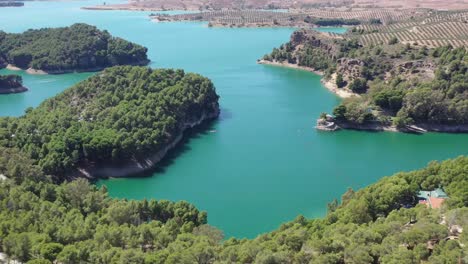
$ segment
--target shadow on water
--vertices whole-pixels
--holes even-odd
[[[153,176],[156,173],[164,173],[168,167],[172,165],[179,156],[191,150],[189,144],[191,140],[197,139],[210,134],[221,120],[222,113],[218,119],[204,121],[203,123],[193,128],[188,129],[185,131],[182,139],[173,149],[169,150],[165,157],[152,168],[140,173],[129,175],[125,177],[138,178],[145,178]]]

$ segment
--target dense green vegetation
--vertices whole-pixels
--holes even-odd
[[[372,122],[387,125],[394,125],[401,128],[413,124],[444,125],[468,125],[468,53],[466,48],[455,48],[448,46],[432,49],[422,46],[403,45],[392,39],[386,44],[375,46],[360,46],[352,31],[344,38],[334,38],[318,33],[303,31],[298,31],[293,34],[291,41],[283,45],[264,57],[265,60],[287,62],[323,71],[327,79],[336,74],[335,82],[339,88],[345,88],[362,95],[358,98],[345,99],[334,112],[337,119],[351,123],[360,124]]]
[[[38,70],[43,70],[48,72],[57,73],[75,70],[94,70],[117,65],[140,64],[146,64],[148,61],[146,53],[147,49],[137,44],[129,42],[121,38],[113,37],[106,31],[98,30],[96,27],[85,24],[75,24],[69,27],[59,28],[47,28],[36,30],[29,30],[20,34],[11,34],[0,31],[0,62],[2,61],[24,69],[31,68]]]
[[[449,226],[458,225],[466,229],[468,225],[468,173],[468,157],[461,157],[440,163],[432,162],[424,169],[383,178],[376,183],[356,192],[350,189],[341,197],[341,203],[335,200],[328,205],[329,212],[325,218],[308,220],[301,216],[283,225],[276,231],[262,235],[252,240],[231,238],[221,243],[223,236],[219,230],[206,225],[207,215],[185,202],[149,201],[130,201],[109,198],[105,187],[98,189],[82,179],[56,185],[41,170],[34,161],[24,156],[19,150],[0,148],[0,169],[9,179],[0,182],[0,247],[12,257],[28,263],[51,263],[56,260],[62,263],[266,263],[452,263],[464,263],[467,259],[467,251],[460,245],[468,243],[467,233],[450,234]],[[416,192],[421,189],[430,189],[442,186],[450,197],[441,209],[429,209],[422,205],[417,205]],[[459,240],[447,240],[448,235],[456,235]],[[432,241],[433,248],[428,247],[427,241]],[[440,224],[444,216],[445,222]]]
[[[357,25],[361,24],[361,21],[357,19],[351,19],[331,18],[320,18],[307,16],[304,20],[304,22],[317,25],[318,26],[334,26],[353,25]]]
[[[91,163],[118,163],[131,160],[143,160],[167,147],[185,130],[190,123],[216,117],[218,113],[218,96],[210,80],[197,74],[185,73],[181,70],[162,69],[154,70],[145,67],[127,66],[118,66],[106,70],[76,85],[53,98],[47,100],[35,109],[28,109],[23,117],[15,118],[0,118],[0,146],[15,147],[27,154],[44,172],[56,176],[59,181],[68,173]]]
[[[345,113],[352,112],[357,113],[356,108],[364,108],[372,110],[372,115],[366,120],[371,121],[378,121],[385,124],[392,124],[400,128],[411,124],[434,124],[455,125],[468,124],[468,51],[464,48],[454,49],[450,47],[442,47],[428,51],[424,58],[433,62],[437,67],[434,78],[430,81],[426,79],[407,78],[403,79],[398,76],[393,77],[384,81],[384,73],[379,70],[374,70],[378,64],[372,64],[362,72],[362,77],[354,80],[348,88],[357,93],[365,93],[360,99],[344,100]],[[362,119],[360,114],[344,114],[346,120],[359,123]],[[414,57],[422,50],[402,50],[403,56]],[[418,72],[418,68],[414,67],[409,71]],[[340,114],[339,118],[344,117]],[[392,119],[387,118],[389,115]]]
[[[17,88],[22,86],[22,77],[18,75],[0,75],[0,89],[11,88]]]

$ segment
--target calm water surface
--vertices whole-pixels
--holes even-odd
[[[422,136],[394,133],[378,133],[347,131],[333,133],[319,132],[314,129],[315,120],[322,111],[331,111],[340,100],[322,87],[318,76],[308,72],[255,64],[255,60],[288,40],[293,29],[235,29],[207,28],[205,23],[154,23],[147,18],[148,12],[108,11],[104,12],[79,10],[80,6],[96,4],[90,1],[74,2],[26,2],[24,8],[0,8],[1,30],[9,32],[20,32],[29,28],[65,26],[79,21],[93,24],[114,34],[147,46],[153,67],[173,67],[201,73],[213,80],[221,97],[222,116],[202,133],[197,133],[159,169],[147,178],[117,179],[104,180],[97,183],[107,185],[111,195],[133,199],[150,198],[188,201],[209,212],[209,223],[225,230],[226,236],[251,237],[275,229],[282,223],[302,214],[308,217],[319,217],[325,215],[326,203],[340,196],[348,187],[359,188],[374,182],[380,178],[398,171],[416,169],[435,159],[440,160],[468,154],[468,135],[428,134]],[[0,116],[20,116],[27,107],[34,106],[92,74],[89,73],[40,76],[22,74],[26,85],[31,91],[21,94],[0,96]],[[0,73],[10,72],[3,69]],[[336,32],[340,29],[328,29]]]

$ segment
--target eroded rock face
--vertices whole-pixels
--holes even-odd
[[[342,74],[345,80],[349,82],[354,79],[359,78],[361,75],[362,69],[365,65],[365,62],[359,59],[343,58],[342,58],[337,61],[338,65],[337,66],[337,72]]]

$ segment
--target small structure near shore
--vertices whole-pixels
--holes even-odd
[[[324,114],[326,115],[321,115],[321,117],[317,120],[315,128],[319,130],[328,131],[335,131],[341,129],[335,122],[334,118],[330,115],[328,114]]]
[[[439,209],[447,198],[449,198],[447,194],[444,192],[442,188],[438,188],[431,191],[420,191],[417,196],[419,201],[419,204],[425,204],[428,208]]]

